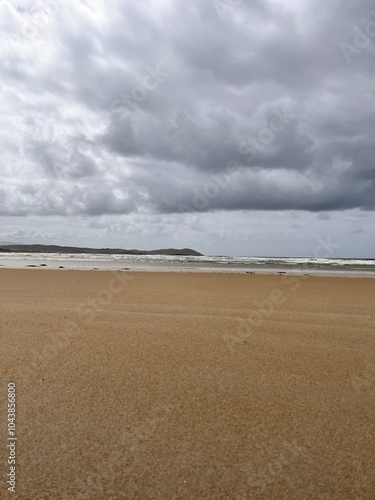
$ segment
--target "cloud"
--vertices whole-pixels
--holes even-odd
[[[170,2],[155,1],[123,2],[119,0],[37,3],[25,0],[1,3],[0,29],[2,33],[0,68],[3,123],[0,139],[2,151],[0,205],[1,215],[90,215],[232,211],[243,210],[302,210],[316,212],[354,209],[375,210],[374,88],[373,39],[348,63],[339,47],[342,42],[353,43],[356,26],[364,27],[371,17],[372,2],[312,2],[260,1],[238,2],[221,17],[212,1]]]

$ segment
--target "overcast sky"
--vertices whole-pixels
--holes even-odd
[[[375,197],[375,2],[368,0],[72,0],[29,1],[4,0],[0,3],[1,61],[0,241],[150,249],[164,247],[190,247],[207,254],[312,256],[320,240],[330,238],[334,245],[331,256],[374,257]]]

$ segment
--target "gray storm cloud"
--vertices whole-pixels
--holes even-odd
[[[350,209],[375,210],[374,69],[375,38],[373,1],[246,1],[218,3],[210,0],[124,2],[120,1],[38,2],[5,0],[0,6],[2,103],[0,215],[85,215],[198,212],[245,210],[300,210],[322,212]]]

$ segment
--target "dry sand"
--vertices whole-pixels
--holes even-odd
[[[291,277],[232,274],[25,270],[1,270],[0,275],[1,381],[1,474],[2,498],[8,498],[5,485],[7,466],[5,394],[8,382],[16,382],[17,400],[17,493],[9,498],[36,499],[291,499],[375,499],[375,280],[358,278]]]

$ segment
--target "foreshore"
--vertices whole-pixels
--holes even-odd
[[[31,268],[50,269],[104,270],[108,271],[121,270],[161,272],[224,272],[272,274],[276,273],[299,274],[309,274],[327,276],[370,276],[375,277],[375,259],[369,259],[328,258],[320,257],[248,257],[214,256],[152,255],[96,254],[85,253],[81,254],[49,253],[32,252],[28,253],[17,253],[11,252],[0,254],[0,268],[23,269]]]
[[[373,499],[375,476],[375,282],[372,277],[336,277],[247,274],[243,273],[92,271],[0,268],[1,401],[1,422],[6,421],[5,398],[8,383],[15,383],[16,405],[16,495],[23,499],[136,499],[206,499]],[[7,463],[6,425],[1,424],[0,459]],[[7,470],[3,469],[0,485],[6,492]]]

